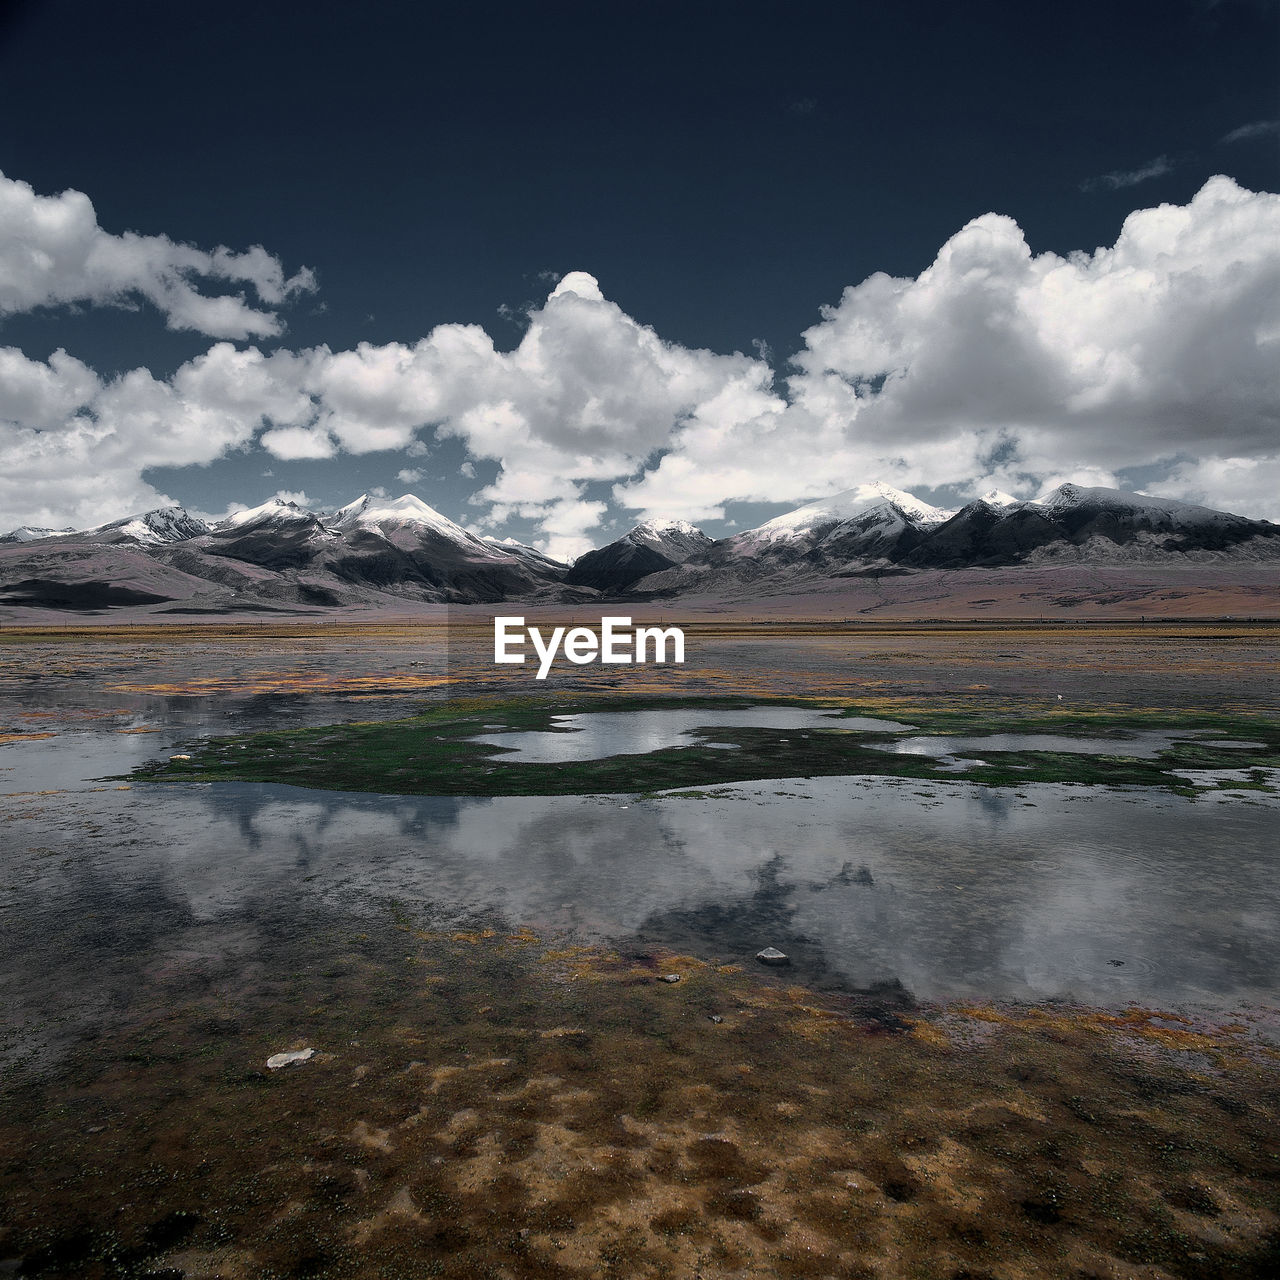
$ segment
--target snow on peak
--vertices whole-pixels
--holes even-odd
[[[242,527],[267,520],[277,523],[292,523],[311,519],[311,516],[294,502],[274,497],[261,505],[232,513],[217,523],[215,527],[224,529]]]
[[[16,542],[29,542],[43,539],[68,536],[76,531],[70,528],[62,529],[56,529],[28,526],[21,526],[7,533],[2,540]]]
[[[991,506],[1003,508],[1018,505],[1020,500],[997,488],[993,488],[980,496],[977,501],[983,502]]]
[[[194,518],[182,507],[172,506],[152,510],[125,520],[102,526],[100,530],[115,530],[134,541],[150,545],[162,545],[209,533],[210,527],[204,521]]]
[[[925,503],[913,495],[882,482],[873,482],[821,499],[769,520],[749,533],[767,540],[787,539],[800,536],[813,529],[846,521],[865,514],[878,508],[895,507],[914,523],[922,525],[934,525],[942,523],[954,513]]]
[[[535,547],[526,544],[511,536],[504,537],[500,539],[493,535],[481,535],[482,541],[496,547],[525,559],[532,559],[553,564],[564,564],[560,561]]]
[[[702,530],[688,521],[681,519],[669,519],[642,522],[633,529],[633,533],[645,533],[659,536],[664,534],[673,533],[682,534],[690,536],[706,536]]]
[[[428,527],[453,539],[466,542],[477,541],[461,527],[415,496],[407,494],[395,499],[364,494],[353,502],[343,507],[336,513],[331,522],[334,527],[365,526],[378,526],[385,523],[418,525]]]
[[[623,540],[635,546],[644,546],[669,556],[677,555],[682,557],[713,541],[701,530],[686,520],[660,520],[642,522],[623,535]]]
[[[1063,511],[1084,505],[1125,512],[1139,512],[1150,518],[1157,518],[1173,525],[1211,521],[1231,521],[1243,518],[1217,510],[1171,498],[1153,496],[1106,487],[1087,487],[1068,482],[1040,495],[1030,504],[1049,512]]]

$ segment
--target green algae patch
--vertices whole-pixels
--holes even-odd
[[[645,793],[790,777],[891,776],[1007,786],[1043,782],[1162,787],[1192,794],[1195,790],[1179,770],[1253,770],[1247,779],[1223,786],[1270,790],[1264,770],[1280,768],[1280,721],[1237,715],[1107,710],[1087,712],[1008,706],[996,708],[879,700],[768,698],[597,698],[456,699],[407,719],[337,725],[203,740],[178,757],[141,767],[133,776],[158,781],[241,780],[373,793],[486,796]],[[520,762],[501,748],[472,739],[499,730],[572,734],[553,717],[594,712],[634,712],[658,709],[742,710],[762,705],[838,710],[831,724],[803,729],[720,727],[704,729],[692,743],[639,754],[546,763]],[[892,718],[923,734],[972,737],[1039,733],[1122,742],[1135,732],[1190,733],[1151,759],[1097,751],[997,751],[968,746],[955,752],[965,763],[958,769],[928,755],[885,751],[899,735],[842,726],[839,718]],[[1256,746],[1220,746],[1199,734],[1226,735],[1224,742],[1247,740]]]
[[[1195,1280],[1275,1274],[1280,1063],[1257,1024],[1135,1008],[973,1004],[923,1008],[901,998],[888,1016],[878,993],[819,994],[769,974],[658,949],[593,947],[483,920],[456,931],[423,927],[402,911],[349,929],[335,923],[312,930],[305,967],[268,948],[255,958],[277,977],[150,992],[119,1025],[38,1072],[9,1072],[3,1085],[0,1258],[26,1276],[554,1277],[916,1277],[1158,1274]],[[269,1054],[314,1047],[308,1062],[271,1072]]]

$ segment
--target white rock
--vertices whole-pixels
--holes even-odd
[[[763,964],[773,966],[786,965],[790,963],[789,957],[784,953],[770,946],[765,948],[756,954],[756,959]]]
[[[293,1064],[307,1061],[312,1058],[315,1052],[314,1048],[308,1048],[303,1050],[282,1052],[272,1055],[267,1059],[266,1066],[272,1070],[283,1068]]]

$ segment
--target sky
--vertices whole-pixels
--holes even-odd
[[[1280,521],[1280,4],[1269,0],[1174,0],[773,3],[716,0],[434,4],[129,3],[0,0],[0,526],[87,527],[170,502],[211,517],[282,494],[308,508],[332,509],[367,491],[412,492],[475,532],[520,538],[566,559],[612,539],[641,519],[691,519],[717,537],[816,498],[879,479],[946,506],[995,488],[1026,498],[1064,480],[1132,488]]]

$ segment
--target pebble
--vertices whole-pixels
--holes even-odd
[[[281,1052],[270,1056],[266,1062],[267,1068],[273,1070],[283,1068],[293,1064],[305,1062],[312,1058],[315,1053],[313,1047],[301,1050]]]

